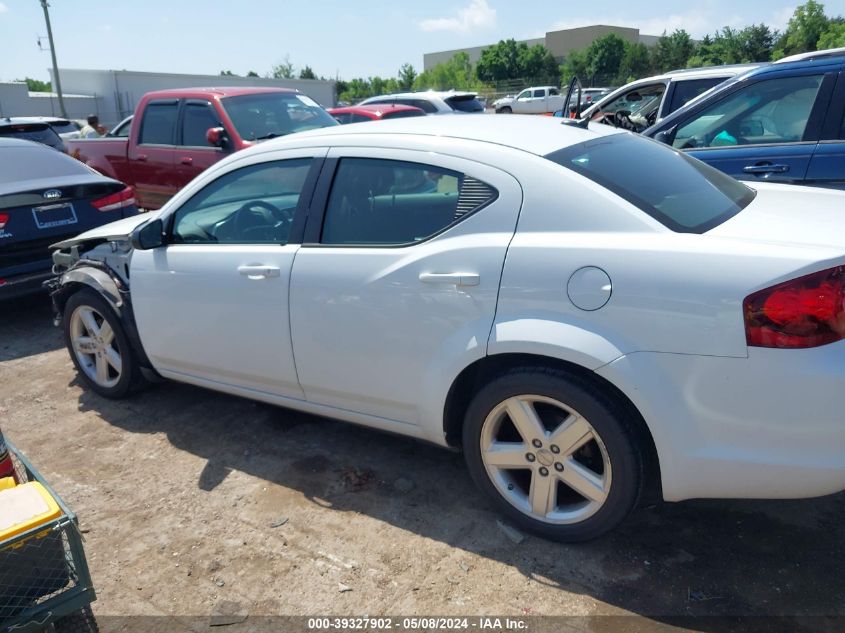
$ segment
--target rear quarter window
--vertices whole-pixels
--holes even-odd
[[[737,214],[755,198],[755,192],[740,182],[705,164],[659,142],[628,133],[601,137],[547,154],[546,158],[591,180],[620,196],[675,232],[704,233]]]

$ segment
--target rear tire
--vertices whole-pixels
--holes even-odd
[[[577,542],[596,538],[618,526],[634,508],[640,497],[643,479],[643,458],[627,411],[613,398],[597,390],[595,386],[569,373],[544,367],[525,367],[512,370],[494,379],[476,393],[467,411],[463,428],[463,449],[470,473],[476,484],[504,514],[525,530],[557,541]]]
[[[84,288],[70,296],[63,311],[62,326],[65,343],[81,381],[89,388],[102,396],[113,399],[124,398],[145,383],[135,354],[117,315],[105,299],[92,289]]]

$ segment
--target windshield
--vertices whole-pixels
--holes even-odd
[[[73,133],[77,132],[81,129],[73,123],[69,121],[55,121],[48,124],[59,134]]]
[[[317,103],[308,96],[296,93],[269,92],[256,94],[228,97],[220,100],[242,140],[256,140],[272,138],[306,130],[336,125],[339,123]]]
[[[445,99],[446,103],[454,110],[461,112],[484,112],[484,105],[477,99],[475,95],[461,95],[459,96],[455,96]]]
[[[675,232],[702,233],[715,227],[737,214],[753,200],[756,194],[752,189],[717,170],[661,143],[632,134],[613,134],[562,149],[547,155],[546,158],[591,180],[613,192],[637,207]]]

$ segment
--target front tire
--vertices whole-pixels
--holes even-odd
[[[564,542],[576,542],[596,538],[619,525],[636,505],[641,492],[643,477],[643,460],[627,412],[615,400],[579,378],[566,372],[540,367],[527,367],[512,370],[493,380],[477,392],[468,408],[463,429],[463,448],[468,467],[475,482],[500,510],[522,528],[545,537]]]
[[[82,382],[89,388],[102,396],[113,399],[119,399],[127,396],[144,382],[136,357],[117,315],[105,299],[92,289],[84,288],[70,296],[63,311],[62,328],[66,346]]]
[[[504,106],[497,111],[498,114],[512,114],[512,108],[508,106]]]

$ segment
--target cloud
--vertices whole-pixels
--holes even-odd
[[[562,20],[554,23],[550,30],[557,30],[580,27],[598,24],[613,25],[623,25],[639,29],[642,35],[660,35],[664,32],[671,33],[678,29],[684,29],[694,37],[698,38],[721,29],[723,27],[739,28],[749,25],[752,21],[737,14],[727,15],[712,8],[704,6],[706,8],[696,8],[689,11],[660,16],[650,17],[623,15],[598,15],[587,18],[580,18],[572,20]]]
[[[0,14],[4,13],[8,11],[8,7],[2,2],[0,2]]]
[[[771,17],[766,22],[771,28],[781,31],[785,30],[797,7],[793,6],[787,6],[780,9],[773,13]]]
[[[449,31],[459,33],[464,33],[481,29],[490,29],[496,25],[497,11],[490,7],[487,0],[471,0],[469,5],[457,10],[454,17],[448,17],[425,19],[419,23],[420,29],[427,32],[438,31]]]

